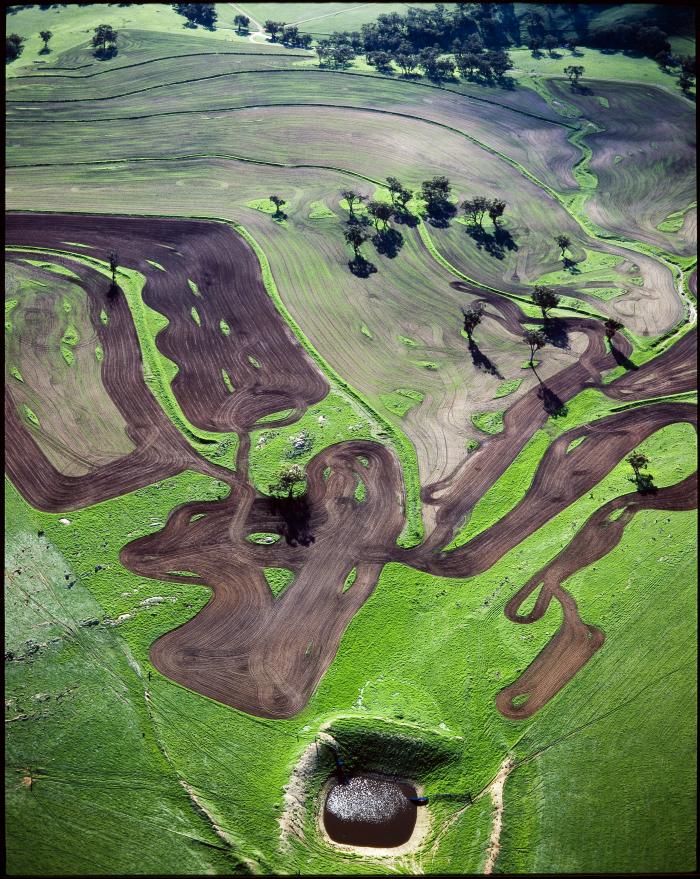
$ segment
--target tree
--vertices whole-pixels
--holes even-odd
[[[538,350],[546,346],[546,339],[543,332],[540,330],[530,330],[525,333],[524,338],[525,343],[529,345],[530,349],[530,358],[529,363],[530,367],[534,368],[534,356],[537,350]]]
[[[378,72],[390,72],[392,68],[391,67],[392,57],[388,52],[382,51],[367,53],[366,58],[368,64],[376,68]]]
[[[437,176],[427,181],[424,181],[421,186],[421,194],[423,199],[429,204],[448,202],[451,190],[451,185],[447,177],[441,176]]]
[[[280,37],[280,41],[283,45],[290,46],[296,46],[299,39],[299,28],[295,25],[289,25],[284,27]]]
[[[388,226],[388,222],[392,217],[394,213],[393,205],[387,203],[373,200],[368,203],[367,208],[368,212],[374,219],[375,226],[379,231],[379,223],[382,223],[382,227],[385,231]]]
[[[110,24],[102,24],[94,29],[94,34],[92,38],[92,46],[96,49],[98,53],[106,54],[108,49],[108,43],[113,47],[116,43],[118,36],[118,32],[113,29]]]
[[[44,47],[43,48],[42,53],[48,53],[49,51],[48,44],[54,34],[49,30],[45,30],[40,32],[40,37],[44,43]]]
[[[679,76],[678,82],[681,89],[685,94],[689,93],[695,83],[695,76],[692,74],[684,70],[682,70]]]
[[[554,50],[559,44],[558,40],[553,34],[548,34],[543,41],[543,45],[545,49],[549,52],[550,56],[553,54]]]
[[[574,56],[578,45],[578,41],[576,37],[570,37],[567,42],[567,47]]]
[[[264,24],[264,31],[269,34],[272,42],[276,41],[277,34],[282,31],[285,26],[285,23],[272,20],[266,20]]]
[[[354,208],[354,204],[356,201],[359,207],[362,201],[365,201],[367,197],[357,193],[352,190],[344,190],[340,193],[342,198],[347,201],[350,217],[355,218]]]
[[[609,318],[604,321],[605,333],[607,338],[611,343],[615,334],[620,330],[624,328],[624,324],[613,318]]]
[[[275,205],[276,209],[274,216],[276,217],[281,216],[280,208],[287,202],[284,199],[277,195],[270,195],[269,200]]]
[[[173,5],[174,10],[185,17],[188,21],[186,27],[196,28],[198,24],[210,29],[214,29],[218,17],[214,3],[182,3]]]
[[[503,214],[507,205],[505,201],[494,199],[491,203],[488,209],[489,216],[494,226],[498,227],[498,221]]]
[[[21,54],[23,50],[24,38],[16,34],[11,34],[6,37],[6,62],[10,62],[16,60]]]
[[[401,70],[404,76],[408,76],[415,71],[419,62],[418,56],[413,53],[399,52],[394,57],[394,59]]]
[[[472,53],[465,53],[457,56],[456,59],[459,71],[461,75],[466,77],[473,76],[480,66],[481,60],[482,60],[478,54]]]
[[[248,32],[250,22],[250,18],[244,15],[240,14],[234,17],[234,24],[239,35]]]
[[[586,69],[580,65],[572,65],[564,68],[564,72],[568,77],[571,83],[572,88],[578,85],[578,82]]]
[[[564,259],[565,257],[565,251],[571,246],[571,241],[569,237],[563,234],[561,234],[557,236],[556,235],[555,240],[557,245],[561,251],[561,258]]]
[[[474,330],[482,320],[483,314],[481,306],[477,305],[472,305],[468,310],[462,310],[464,321],[464,330],[466,333],[470,343],[472,342],[472,335]]]
[[[292,497],[296,486],[304,482],[306,477],[303,467],[298,464],[293,463],[285,465],[281,468],[278,476],[277,482],[269,485],[269,490],[271,494],[275,494],[286,493],[288,498]]]
[[[539,37],[532,37],[529,42],[528,47],[531,51],[533,55],[537,56],[539,52],[542,45],[542,42]]]
[[[488,52],[485,59],[486,60],[497,79],[501,80],[507,71],[513,68],[512,60],[506,51],[496,51]]]
[[[118,255],[116,252],[112,251],[109,256],[110,269],[112,274],[112,283],[116,285],[116,273],[118,266]]]
[[[346,230],[344,234],[346,242],[353,247],[355,259],[359,260],[361,259],[360,248],[369,238],[369,234],[367,230],[358,225],[351,225]]]
[[[408,202],[412,198],[413,193],[402,185],[398,179],[390,176],[386,178],[390,197],[394,208],[398,208],[405,210]]]
[[[639,480],[641,475],[640,471],[649,463],[649,459],[643,454],[638,452],[634,452],[628,456],[626,460],[630,465],[634,472],[636,480]]]
[[[483,196],[476,196],[471,199],[463,201],[461,206],[467,217],[475,224],[483,229],[483,217],[488,212],[491,205],[487,199]]]
[[[532,297],[533,303],[540,307],[544,320],[548,321],[548,316],[547,312],[551,309],[556,307],[559,302],[559,298],[552,289],[542,285],[536,285]]]

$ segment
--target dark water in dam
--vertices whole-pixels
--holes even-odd
[[[345,784],[336,782],[327,795],[323,816],[324,827],[330,838],[337,842],[350,845],[385,848],[400,846],[411,838],[416,822],[417,806],[408,799],[416,796],[416,789],[410,784],[371,774],[357,774],[349,778]]]

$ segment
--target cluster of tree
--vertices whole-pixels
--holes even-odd
[[[483,229],[483,219],[488,214],[494,226],[498,226],[499,220],[503,215],[507,205],[505,201],[496,199],[490,200],[483,196],[477,196],[462,202],[461,207],[465,214],[467,219],[476,225]]]
[[[15,34],[10,34],[6,36],[6,64],[15,60],[22,54],[25,38]]]
[[[468,78],[478,78],[488,81],[495,79],[502,81],[505,75],[513,66],[512,60],[507,52],[499,49],[493,50],[486,50],[481,39],[477,34],[473,34],[465,41],[455,40],[452,46],[455,62],[461,76]]]
[[[94,29],[94,33],[91,41],[95,51],[94,53],[96,57],[105,58],[115,55],[117,50],[116,44],[119,33],[108,24],[102,24]]]
[[[356,42],[349,40],[345,34],[336,34],[331,35],[329,38],[318,41],[315,48],[321,65],[333,68],[342,68],[348,65],[356,56],[358,49]]]
[[[279,42],[285,46],[305,48],[310,48],[314,38],[310,34],[300,33],[297,25],[287,25],[282,21],[267,20],[264,24],[264,31],[269,34],[272,42]]]
[[[187,19],[187,27],[196,28],[198,24],[206,28],[215,29],[217,18],[217,13],[215,4],[211,3],[181,3],[179,4],[173,4],[172,8]]]
[[[661,52],[655,59],[663,69],[669,72],[672,68],[678,74],[678,83],[684,93],[688,93],[695,84],[696,78],[696,60],[695,56],[675,56],[668,52]]]
[[[628,23],[623,21],[607,28],[599,29],[589,36],[588,44],[595,48],[636,52],[653,58],[662,52],[670,52],[671,47],[668,38],[668,34],[655,25],[642,22]]]

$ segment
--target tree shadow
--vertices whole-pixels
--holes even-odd
[[[469,339],[468,346],[474,367],[488,373],[502,380],[504,375],[501,375],[496,365],[490,359],[487,355],[483,353],[473,339]]]
[[[557,318],[550,318],[544,321],[542,329],[548,343],[556,347],[566,349],[570,347],[567,327],[565,321]]]
[[[640,494],[653,494],[658,492],[658,488],[655,486],[652,474],[637,473],[629,480],[635,483],[637,490]]]
[[[51,49],[46,46],[40,50],[38,54],[41,55],[46,55],[51,53]]]
[[[277,222],[281,222],[288,219],[288,215],[283,211],[279,210],[271,215],[273,220]]]
[[[478,249],[483,249],[493,257],[500,260],[504,259],[506,252],[517,251],[519,248],[515,240],[509,231],[503,227],[495,226],[493,232],[488,232],[478,225],[474,225],[467,226],[467,233],[475,242]]]
[[[356,276],[360,278],[367,278],[372,274],[377,272],[376,266],[360,255],[347,263],[351,272]]]
[[[392,259],[395,258],[403,246],[404,242],[404,238],[400,231],[392,228],[388,228],[378,232],[373,236],[372,241],[378,253]]]
[[[394,219],[397,224],[404,225],[413,228],[417,226],[418,222],[418,218],[413,214],[408,211],[397,208],[394,215]]]
[[[111,282],[109,287],[107,291],[107,299],[110,301],[114,301],[118,296],[120,292],[119,286],[115,282]]]
[[[588,87],[580,84],[571,83],[571,91],[577,94],[584,95],[589,95],[593,94],[592,90]]]
[[[118,46],[110,46],[103,48],[98,49],[92,54],[95,58],[101,61],[106,61],[111,59],[117,56],[118,52]]]
[[[307,496],[303,495],[299,497],[276,497],[272,499],[272,509],[273,513],[280,516],[282,520],[280,531],[287,544],[291,546],[309,546],[315,539],[310,527],[311,509]]]
[[[571,274],[579,274],[582,272],[578,267],[578,263],[574,260],[569,257],[563,256],[562,258],[564,270],[569,272]]]
[[[610,345],[611,353],[617,364],[624,367],[626,370],[631,371],[637,370],[639,367],[634,363],[621,351],[611,342]]]
[[[565,416],[568,412],[568,408],[558,395],[537,377],[540,382],[540,387],[536,395],[542,400],[544,411],[551,417],[555,418]],[[536,375],[536,370],[532,368]]]
[[[431,225],[437,228],[445,228],[449,226],[450,220],[454,217],[457,212],[456,206],[447,201],[431,202],[426,205],[426,218]]]
[[[505,76],[498,78],[496,84],[500,87],[505,90],[511,91],[515,89],[516,85],[515,79],[509,76]]]

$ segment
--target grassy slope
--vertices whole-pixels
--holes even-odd
[[[693,869],[695,796],[688,779],[693,778],[696,753],[694,737],[697,597],[693,585],[696,569],[692,532],[698,520],[694,512],[665,515],[651,511],[639,514],[627,530],[624,542],[603,560],[568,581],[585,620],[601,627],[606,632],[606,644],[561,695],[538,713],[516,750],[519,757],[528,761],[514,771],[505,788],[505,827],[498,869],[503,872],[607,872],[685,871]]]
[[[6,550],[6,647],[17,657],[25,656],[31,642],[45,644],[29,657],[6,663],[6,806],[13,825],[7,839],[7,866],[10,874],[175,872],[198,873],[229,870],[237,864],[205,820],[195,812],[173,769],[160,750],[144,697],[145,679],[127,647],[113,629],[100,626],[81,627],[79,622],[104,616],[83,578],[68,589],[76,571],[52,545],[26,530],[32,517],[11,517]],[[22,781],[31,774],[36,776],[31,789]],[[70,843],[79,827],[79,845]],[[13,511],[13,489],[7,498]]]
[[[502,606],[522,582],[564,545],[590,512],[621,488],[601,485],[592,498],[584,497],[480,577],[465,581],[434,578],[394,564],[386,567],[376,591],[350,625],[336,659],[304,712],[292,721],[268,722],[251,718],[179,688],[153,672],[151,699],[156,730],[177,770],[200,794],[223,828],[241,841],[246,854],[262,866],[292,863],[311,872],[360,870],[364,867],[334,856],[317,843],[294,849],[293,859],[278,861],[276,822],[281,787],[294,760],[322,722],[340,712],[377,716],[418,724],[417,736],[442,724],[471,741],[458,761],[426,775],[429,793],[481,790],[521,734],[524,725],[499,718],[493,707],[494,694],[523,669],[553,632],[560,615],[555,609],[520,634],[502,615]],[[206,589],[143,580],[120,569],[115,556],[124,541],[151,530],[146,523],[162,520],[174,503],[193,497],[216,497],[216,482],[187,474],[122,498],[72,514],[70,528],[57,523],[58,516],[31,512],[10,487],[11,517],[45,531],[77,573],[88,574],[96,562],[106,569],[88,577],[89,587],[111,618],[135,612],[119,629],[142,668],[151,670],[146,654],[153,638],[190,617],[206,600]],[[595,566],[608,581],[620,582],[621,576],[654,577],[654,565],[625,566],[605,559]],[[461,820],[446,836],[432,869],[452,870],[447,854],[466,843],[463,835],[471,820]],[[677,457],[657,454],[654,472],[658,485],[681,478]],[[678,546],[693,552],[687,514],[671,514]],[[582,606],[584,619],[606,628],[620,613],[595,613]],[[139,602],[152,596],[176,598],[143,611]],[[542,726],[543,734],[553,739],[562,728],[555,722]],[[605,601],[615,603],[615,591],[598,590]],[[625,540],[625,552],[642,544],[638,539]],[[101,540],[109,520],[109,546],[104,549]],[[568,703],[566,689],[552,704]],[[585,853],[578,852],[581,867],[587,865]],[[474,870],[484,848],[476,848]],[[693,469],[690,453],[683,470]],[[413,649],[418,632],[422,649]],[[445,656],[461,658],[446,665]]]

